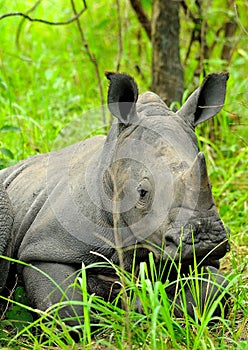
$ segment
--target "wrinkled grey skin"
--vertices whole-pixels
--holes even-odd
[[[108,105],[111,112],[117,119],[111,128],[107,138],[100,136],[94,137],[56,152],[31,157],[10,168],[0,171],[0,178],[4,183],[14,208],[14,218],[13,238],[10,245],[12,256],[29,263],[45,272],[65,290],[70,300],[81,300],[81,294],[70,286],[83,262],[85,266],[106,259],[119,265],[121,252],[125,269],[132,271],[133,248],[136,244],[136,264],[148,260],[148,252],[152,251],[157,261],[162,258],[166,265],[167,258],[182,262],[183,270],[193,263],[194,249],[198,261],[204,266],[206,279],[215,280],[217,285],[226,283],[224,278],[218,271],[218,260],[223,257],[228,249],[227,234],[215,206],[207,173],[204,155],[198,152],[197,140],[194,130],[196,125],[212,117],[221,110],[225,98],[227,74],[213,74],[207,77],[202,86],[195,91],[177,113],[172,112],[156,94],[148,92],[139,96],[136,84],[130,76],[123,74],[106,73],[110,83],[108,95]],[[61,299],[61,293],[47,277],[35,269],[25,266],[21,272],[30,303],[39,309],[44,310]],[[112,282],[118,279],[112,270],[104,268],[87,270],[88,291],[103,297],[107,300],[113,298],[120,286]],[[193,317],[194,311],[191,292],[187,289],[188,311]],[[73,310],[69,306],[61,309],[61,317],[73,316]],[[202,287],[202,302],[209,290],[208,282],[203,282]],[[0,237],[0,242],[6,250],[6,233]],[[76,312],[82,316],[82,307],[75,306]],[[175,290],[168,289],[169,296],[173,299]],[[176,300],[180,303],[179,295]]]
[[[9,256],[10,252],[12,235],[13,217],[13,211],[12,206],[7,193],[0,181],[0,255]],[[5,284],[8,276],[9,266],[9,262],[4,259],[0,259],[0,292]]]

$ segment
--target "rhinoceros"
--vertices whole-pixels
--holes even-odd
[[[8,243],[8,234],[1,230],[0,245],[9,255],[32,265],[19,268],[30,304],[37,309],[45,310],[60,301],[62,289],[70,300],[81,300],[80,290],[71,287],[77,272],[83,264],[87,267],[91,264],[107,260],[131,272],[135,263],[138,267],[141,261],[148,261],[149,253],[153,254],[155,260],[167,264],[169,260],[182,265],[185,269],[196,261],[205,269],[205,279],[215,280],[212,297],[218,289],[216,284],[225,285],[226,281],[219,271],[219,261],[229,249],[228,232],[219,216],[212,194],[203,152],[199,152],[195,127],[218,113],[224,104],[228,73],[214,74],[207,76],[201,86],[194,91],[182,107],[174,113],[156,93],[149,92],[139,95],[137,85],[133,78],[126,74],[106,72],[110,83],[108,93],[108,107],[115,119],[107,136],[96,136],[57,151],[33,156],[1,171],[0,178],[10,198],[14,212],[13,237]],[[119,289],[112,286],[118,279],[114,270],[99,266],[98,268],[86,269],[88,291],[108,300],[114,297]],[[194,300],[188,288],[186,294],[189,315],[194,316]],[[60,310],[61,317],[65,318],[73,314],[72,308],[68,305]],[[204,302],[209,287],[206,281],[201,287],[201,297]],[[82,317],[82,307],[76,305],[73,310]],[[1,286],[5,282],[7,270],[1,272]],[[172,300],[174,291],[168,288],[168,294]]]

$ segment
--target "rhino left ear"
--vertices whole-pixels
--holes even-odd
[[[201,87],[194,92],[192,94],[181,108],[177,113],[183,118],[188,121],[195,126],[209,119],[218,113],[222,108],[224,104],[226,93],[226,83],[229,77],[229,73],[222,73],[220,74],[211,74],[206,77]]]
[[[108,92],[108,107],[111,113],[116,117],[117,117],[120,122],[124,124],[129,124],[133,122],[137,119],[136,103],[138,96],[138,90],[137,85],[133,78],[126,74],[107,72],[105,74],[108,80],[110,80],[110,84]]]

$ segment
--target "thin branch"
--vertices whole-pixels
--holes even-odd
[[[18,277],[19,276],[15,275],[15,282],[13,287],[12,288],[8,297],[8,301],[4,310],[3,311],[2,316],[1,314],[0,321],[2,321],[3,320],[11,302],[10,300],[11,300],[18,284]]]
[[[87,1],[83,0],[84,6],[84,8],[73,17],[65,21],[58,22],[48,21],[43,19],[35,18],[30,17],[29,15],[21,12],[13,12],[1,15],[0,16],[0,20],[1,20],[8,17],[19,16],[23,17],[28,20],[32,22],[37,22],[50,25],[66,25],[78,20],[81,15],[85,12],[87,8],[86,2]]]
[[[20,22],[17,29],[16,36],[16,45],[18,49],[20,47],[19,42],[21,30],[24,23],[26,19],[23,17]],[[43,0],[38,0],[26,13],[26,15],[33,12],[38,6],[41,2]]]
[[[216,31],[215,36],[216,39],[213,42],[209,48],[210,55],[212,53],[218,42],[217,38],[218,39],[219,39],[221,34],[224,30],[224,28],[225,24],[224,24]]]
[[[190,40],[187,51],[185,57],[184,62],[184,66],[188,65],[187,64],[188,59],[190,55],[191,50],[194,42],[197,40],[196,38],[198,34],[197,33],[198,29],[197,31],[197,25],[195,25],[194,29],[192,31]]]
[[[143,27],[146,32],[149,39],[151,40],[151,22],[145,12],[143,8],[142,4],[140,0],[130,0],[131,5],[135,12],[139,21]]]
[[[236,17],[240,27],[245,34],[248,35],[248,31],[246,29],[243,25],[241,21],[238,13],[238,9],[236,4],[234,4],[234,8],[235,14]]]
[[[189,8],[186,2],[183,0],[182,2],[181,0],[181,5],[184,11],[185,15],[189,16],[189,17],[196,25],[196,21],[199,19],[195,18],[195,17],[191,10]]]
[[[190,54],[193,44],[195,41],[199,41],[200,43],[201,37],[200,31],[201,25],[201,21],[199,17],[200,16],[194,16],[193,12],[191,11],[186,2],[187,1],[181,1],[180,3],[184,11],[185,15],[189,17],[192,21],[194,23],[194,27],[191,33],[191,37],[190,40],[186,54],[184,61],[184,66],[186,66],[188,58],[189,58]]]
[[[185,15],[189,17],[192,21],[194,23],[194,27],[192,31],[190,40],[184,61],[184,65],[186,65],[191,52],[192,47],[194,42],[198,42],[200,47],[200,55],[198,65],[196,69],[197,74],[204,73],[204,66],[203,64],[204,60],[209,58],[210,52],[207,42],[206,37],[208,26],[205,16],[203,16],[202,7],[202,1],[194,1],[197,6],[197,16],[192,12],[185,1],[181,1],[180,3],[183,8]]]
[[[118,56],[117,60],[116,71],[119,72],[120,68],[120,64],[122,56],[123,50],[122,33],[121,17],[120,12],[120,5],[119,0],[116,0],[117,15],[118,33]]]
[[[99,68],[96,58],[91,52],[87,42],[85,38],[83,30],[80,22],[77,13],[75,5],[74,0],[71,0],[71,4],[73,11],[75,15],[77,25],[80,35],[83,45],[90,60],[93,64],[95,69],[97,79],[99,88],[101,105],[102,113],[102,118],[104,126],[105,128],[106,126],[106,116],[104,102],[104,97],[101,79],[100,75]]]

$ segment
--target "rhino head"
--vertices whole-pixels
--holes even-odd
[[[105,147],[105,153],[103,171],[104,197],[102,204],[106,203],[106,192],[111,201],[107,210],[114,212],[122,240],[120,244],[128,246],[132,243],[141,242],[163,248],[163,257],[171,257],[177,260],[192,261],[195,251],[198,259],[211,260],[213,266],[217,260],[225,255],[228,249],[227,232],[219,215],[215,205],[208,176],[204,154],[198,150],[198,143],[194,130],[196,125],[212,117],[221,110],[225,97],[228,74],[213,74],[208,76],[203,83],[189,98],[179,111],[173,113],[156,93],[146,92],[138,97],[137,85],[130,76],[123,74],[106,73],[110,83],[108,98],[108,105],[111,112],[118,120],[110,132]]]
[[[192,265],[195,257],[199,265],[210,267],[211,271],[218,272],[219,260],[229,250],[228,233],[219,215],[214,201],[208,176],[204,154],[199,152],[197,138],[195,134],[195,127],[218,113],[222,108],[225,98],[228,73],[212,74],[206,77],[201,87],[194,91],[183,106],[176,113],[169,109],[159,96],[151,92],[147,92],[139,96],[136,83],[130,76],[123,74],[105,73],[110,82],[108,97],[108,105],[111,112],[117,119],[116,123],[112,126],[103,150],[101,169],[103,187],[101,191],[104,211],[110,213],[112,226],[116,226],[116,233],[115,238],[117,246],[128,247],[135,244],[146,249],[153,251],[154,255],[165,260],[169,258],[181,263],[185,267]],[[220,284],[225,283],[223,278],[220,274],[216,281]],[[203,288],[203,296],[207,293],[208,287],[206,284]],[[141,248],[141,261],[146,253]],[[193,299],[189,291],[188,300]],[[193,313],[192,308],[189,313]]]
[[[198,148],[198,143],[195,131],[196,126],[212,117],[221,110],[225,99],[226,89],[227,73],[209,75],[200,87],[193,93],[177,113],[169,109],[159,96],[151,92],[147,92],[139,96],[136,82],[129,76],[125,74],[106,73],[107,77],[110,81],[108,97],[108,105],[111,112],[117,119],[111,128],[103,149],[99,182],[101,189],[101,205],[104,211],[108,216],[108,223],[116,228],[115,244],[120,247],[128,247],[135,245],[152,251],[156,257],[164,259],[170,258],[177,262],[181,261],[183,266],[188,266],[193,263],[195,257],[201,266],[210,266],[212,270],[219,267],[219,260],[229,250],[229,246],[227,237],[228,233],[219,215],[213,198],[204,155]],[[147,254],[141,249],[141,260]],[[223,281],[222,276],[219,281]]]

